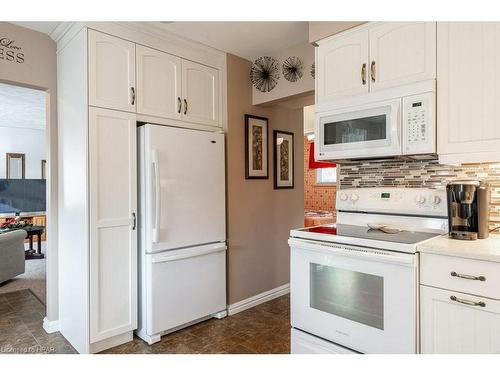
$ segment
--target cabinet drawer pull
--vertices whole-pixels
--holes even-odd
[[[135,88],[133,87],[130,88],[131,94],[131,105],[135,105]]]
[[[377,62],[373,61],[371,63],[371,81],[374,82],[376,81],[376,63]]]
[[[454,271],[453,271],[449,274],[453,277],[456,277],[471,280],[486,281],[486,278],[483,276],[476,276],[464,274],[461,274]]]
[[[362,84],[365,85],[366,85],[366,63],[363,63],[362,66],[361,72]]]
[[[136,218],[136,214],[134,211],[132,214],[133,221],[133,225],[132,230],[135,230],[136,228],[137,219]]]
[[[184,115],[186,115],[188,110],[188,103],[186,99],[184,99]]]
[[[178,106],[177,111],[180,115],[182,107],[182,102],[180,97],[177,98],[178,102]]]
[[[452,295],[451,297],[450,295],[450,300],[460,303],[468,305],[475,306],[485,307],[486,305],[485,303],[481,301],[477,302],[472,301],[458,298],[456,296]]]

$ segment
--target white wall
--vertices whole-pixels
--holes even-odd
[[[314,47],[308,43],[302,43],[300,44],[269,55],[277,59],[280,69],[280,78],[276,87],[269,92],[261,92],[252,86],[252,104],[257,105],[269,102],[280,100],[291,96],[309,93],[314,90],[314,80],[310,73],[312,64],[315,60],[315,56]],[[304,69],[303,69],[303,77],[296,82],[289,82],[283,77],[282,70],[282,64],[290,56],[298,56],[302,61]]]
[[[47,160],[46,153],[46,137],[45,130],[10,127],[0,127],[0,178],[6,178],[6,153],[21,153],[25,154],[25,179],[37,179],[41,178],[41,160]]]

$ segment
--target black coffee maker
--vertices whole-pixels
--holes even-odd
[[[463,181],[455,181],[448,183],[447,188],[448,217],[449,223],[449,234],[451,238],[463,240],[473,240],[487,238],[489,234],[489,217],[490,195],[490,186],[487,182],[475,180],[465,180]]]

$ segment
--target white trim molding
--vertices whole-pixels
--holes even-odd
[[[50,334],[52,333],[59,332],[60,330],[60,325],[59,320],[51,321],[46,317],[44,317],[43,320],[43,327],[46,332]]]
[[[277,298],[290,292],[290,284],[289,283],[270,290],[248,298],[244,300],[237,302],[228,306],[228,315],[233,315],[253,307],[276,298]]]

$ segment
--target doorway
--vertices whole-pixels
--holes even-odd
[[[0,166],[0,244],[7,233],[23,231],[25,238],[20,240],[19,245],[9,243],[9,254],[0,251],[0,263],[5,265],[0,271],[0,294],[24,290],[30,290],[43,304],[47,306],[47,254],[51,252],[48,245],[47,227],[49,219],[48,211],[48,190],[49,155],[47,101],[48,94],[42,90],[4,83],[0,83]]]
[[[336,209],[335,205],[337,186],[337,169],[335,163],[325,162],[318,162],[314,157],[314,138],[315,140],[314,128],[315,106],[312,105],[303,107],[304,123],[304,227],[335,223],[336,219]]]

